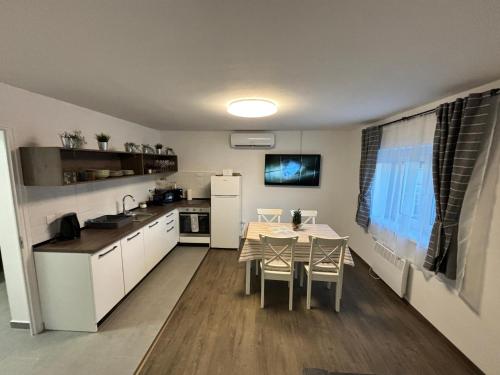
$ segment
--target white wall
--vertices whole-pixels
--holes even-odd
[[[445,284],[436,278],[425,279],[422,272],[414,269],[410,270],[407,300],[427,319],[469,358],[487,374],[500,374],[500,322],[499,318],[500,308],[500,295],[498,289],[500,282],[500,232],[493,229],[500,228],[500,183],[497,182],[496,191],[497,199],[491,203],[494,207],[488,242],[489,246],[483,250],[487,253],[486,268],[484,278],[484,287],[480,314],[476,314],[459,296]],[[350,234],[350,245],[369,265],[375,255],[372,250],[374,243],[370,235],[366,234],[352,219],[352,214],[356,209],[358,189],[353,188],[358,181],[358,169],[354,167],[359,165],[361,141],[361,127],[352,130],[351,143],[349,158],[354,168],[345,170],[346,185],[352,188],[344,190],[343,199],[340,203],[345,211],[349,213],[348,218],[342,230]],[[482,92],[492,88],[500,88],[500,80],[426,105],[391,117],[378,123],[383,123],[429,109],[434,108],[441,103],[451,101],[459,97],[464,97],[470,92]]]
[[[161,132],[70,104],[0,83],[0,129],[6,128],[13,133],[14,143],[13,148],[32,145],[43,146],[60,146],[58,134],[66,130],[81,129],[88,142],[86,147],[96,149],[97,145],[93,135],[101,131],[111,135],[111,147],[123,151],[123,143],[127,141],[155,144],[161,139]],[[125,194],[133,194],[138,201],[147,199],[149,189],[156,185],[152,176],[139,176],[127,180],[126,184],[118,180],[92,183],[79,186],[55,187],[21,187],[21,195],[25,201],[21,207],[25,218],[29,240],[32,244],[44,241],[54,236],[58,229],[57,221],[53,221],[66,212],[76,211],[82,225],[85,219],[116,211],[121,203],[121,197]],[[12,320],[26,320],[28,313],[25,305],[15,303],[17,293],[9,293],[9,298],[16,306],[11,307]],[[26,254],[28,264],[32,255],[29,249]],[[47,216],[52,221],[47,223]]]
[[[215,131],[167,131],[165,141],[179,156],[180,172],[170,177],[185,188],[193,187],[195,198],[208,191],[204,189],[199,189],[198,183],[207,185],[209,181],[206,174],[197,172],[204,171],[221,172],[223,168],[230,168],[243,175],[242,195],[243,199],[243,221],[246,222],[257,219],[256,209],[260,207],[267,208],[281,208],[286,209],[284,221],[291,220],[288,210],[295,208],[319,209],[319,220],[332,225],[342,234],[343,213],[339,211],[339,198],[334,195],[344,188],[343,171],[346,167],[357,169],[356,165],[352,165],[346,157],[349,144],[345,141],[350,139],[352,131],[333,130],[329,131],[304,131],[302,137],[302,153],[318,153],[322,155],[320,187],[281,187],[264,185],[264,154],[269,153],[300,153],[301,131],[285,131],[275,132],[277,141],[275,149],[269,150],[236,150],[229,147],[229,132]]]

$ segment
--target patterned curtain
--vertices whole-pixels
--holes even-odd
[[[459,99],[454,102],[440,105],[437,110],[437,123],[434,137],[433,150],[433,177],[434,193],[436,201],[436,219],[434,224],[424,265],[427,269],[444,274],[447,278],[455,280],[457,272],[457,239],[459,220],[464,197],[476,160],[482,147],[485,134],[493,122],[494,109],[492,97],[499,90],[493,90],[482,94],[472,94],[468,97]]]
[[[359,178],[359,186],[358,205],[356,215],[356,222],[367,231],[370,221],[371,197],[371,186],[375,172],[377,160],[377,155],[380,148],[382,133],[381,127],[377,126],[373,127],[362,129],[362,137],[361,156]]]

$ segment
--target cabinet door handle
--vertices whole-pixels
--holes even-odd
[[[140,235],[140,232],[136,233],[134,236],[127,238],[127,241],[130,241],[136,237]]]
[[[99,259],[114,251],[118,246],[116,244],[113,248],[102,254],[99,254],[98,257]]]
[[[167,222],[167,225],[171,224],[175,221],[174,220],[170,220],[172,221]]]
[[[155,226],[160,222],[157,221],[153,224],[149,225],[149,228],[151,228]]]
[[[169,229],[166,231],[169,232],[175,228],[173,227]]]
[[[172,213],[166,215],[167,218],[172,216],[173,214],[174,216],[174,212],[170,212]]]

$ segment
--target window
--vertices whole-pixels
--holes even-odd
[[[376,239],[385,244],[399,255],[409,259],[420,265],[423,261],[430,237],[435,216],[435,203],[432,176],[432,136],[435,122],[433,115],[417,118],[401,124],[394,125],[383,129],[382,142],[378,155],[375,175],[372,186],[372,199],[370,231]]]

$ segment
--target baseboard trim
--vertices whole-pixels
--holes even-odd
[[[11,321],[10,322],[10,327],[16,329],[30,329],[30,324],[29,322]]]

